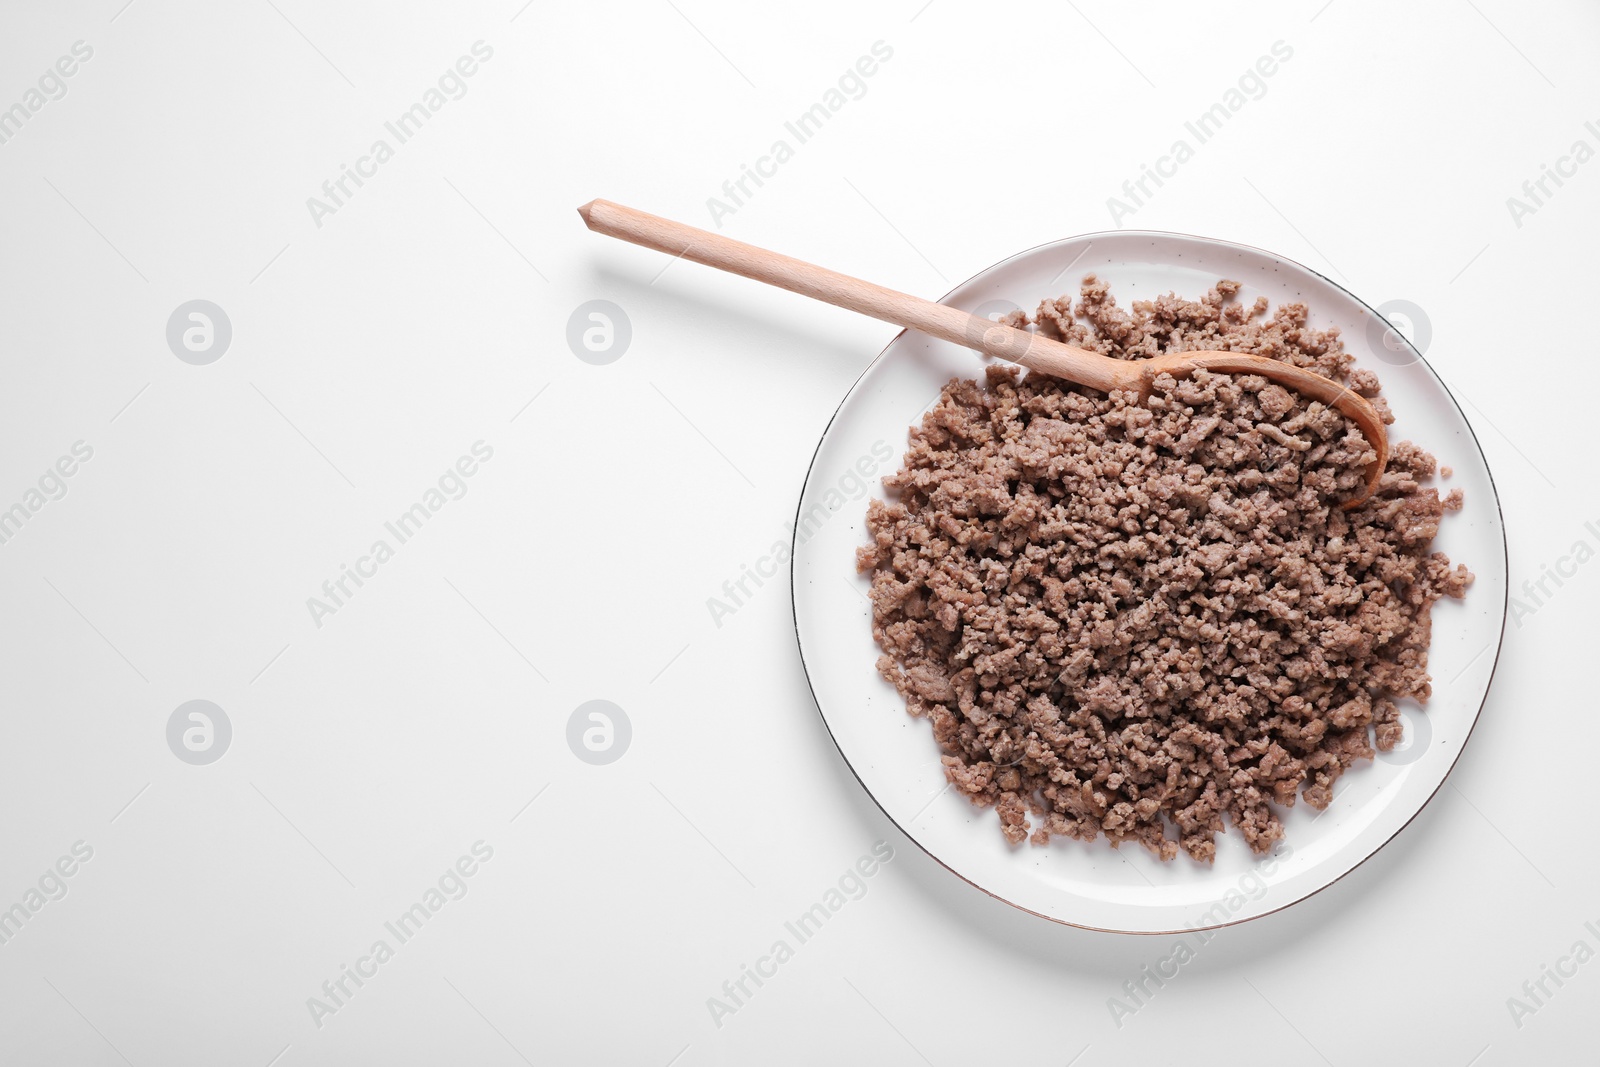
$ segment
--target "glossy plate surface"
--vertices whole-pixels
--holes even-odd
[[[1407,738],[1397,749],[1343,775],[1328,811],[1318,814],[1302,803],[1284,814],[1287,842],[1266,862],[1252,855],[1235,829],[1219,836],[1215,865],[1203,866],[1183,855],[1164,865],[1139,847],[1055,840],[1045,847],[1006,845],[992,809],[978,809],[947,788],[929,722],[910,718],[899,695],[876,674],[866,578],[854,572],[854,550],[865,542],[866,495],[883,493],[878,478],[898,468],[908,432],[951,377],[980,375],[983,359],[970,351],[908,331],[897,336],[850,390],[820,441],[798,507],[792,567],[795,622],[803,660],[821,714],[846,761],[876,802],[907,835],[953,873],[1010,904],[1053,920],[1098,930],[1153,933],[1219,926],[1258,917],[1300,901],[1340,878],[1395,837],[1435,794],[1462,751],[1485,701],[1507,616],[1507,560],[1502,517],[1487,463],[1461,410],[1429,365],[1369,307],[1324,276],[1257,248],[1174,234],[1119,230],[1034,247],[956,287],[942,302],[986,315],[1075,291],[1084,273],[1107,279],[1120,306],[1171,291],[1195,299],[1222,277],[1243,282],[1240,299],[1307,303],[1313,327],[1338,326],[1357,366],[1375,370],[1397,418],[1390,440],[1415,440],[1454,472],[1438,485],[1463,489],[1466,507],[1445,520],[1434,546],[1475,573],[1465,601],[1442,601],[1435,609],[1430,665],[1435,690],[1425,715],[1403,702]]]

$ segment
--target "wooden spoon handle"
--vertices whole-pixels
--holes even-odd
[[[883,287],[784,255],[597,198],[577,210],[591,230],[781,288],[904,327],[1102,391],[1137,387],[1138,373],[1134,366],[924,299]]]

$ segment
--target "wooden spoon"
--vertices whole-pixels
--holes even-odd
[[[591,230],[781,288],[904,327],[1102,392],[1124,389],[1146,399],[1156,376],[1165,373],[1179,378],[1199,368],[1217,372],[1259,375],[1336,409],[1356,423],[1377,455],[1368,468],[1364,492],[1343,506],[1353,508],[1374,491],[1386,464],[1388,447],[1383,420],[1371,404],[1345,386],[1307,370],[1271,358],[1227,351],[1186,351],[1137,360],[1116,359],[861,280],[703,230],[599,199],[577,209]]]

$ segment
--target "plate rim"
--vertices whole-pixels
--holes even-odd
[[[1342,873],[1305,894],[1265,911],[1209,925],[1169,930],[1128,930],[1081,923],[1039,912],[976,883],[939,857],[896,820],[860,775],[823,712],[800,631],[796,570],[799,527],[807,492],[829,430],[868,375],[911,329],[903,328],[886,343],[850,385],[822,428],[799,490],[789,548],[791,621],[807,687],[818,715],[842,761],[865,793],[898,831],[929,858],[963,882],[1010,907],[1060,925],[1094,932],[1149,937],[1176,936],[1240,925],[1280,913],[1315,896],[1348,877],[1392,843],[1428,808],[1450,779],[1472,739],[1490,695],[1503,651],[1510,597],[1509,560],[1510,541],[1498,486],[1475,427],[1444,379],[1411,340],[1398,330],[1393,330],[1443,390],[1463,422],[1488,478],[1501,536],[1502,558],[1507,580],[1499,613],[1499,626],[1484,693],[1455,754],[1436,787],[1395,830]],[[1378,320],[1389,323],[1385,317],[1347,287],[1315,269],[1279,253],[1250,244],[1177,231],[1138,229],[1093,231],[1042,242],[1012,254],[968,276],[935,301],[943,304],[982,275],[1051,247],[1077,241],[1104,238],[1179,238],[1229,249],[1252,252],[1303,271],[1333,286]]]

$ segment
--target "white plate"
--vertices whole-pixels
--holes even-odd
[[[874,670],[879,651],[871,636],[867,578],[854,573],[854,551],[865,542],[866,495],[883,495],[879,478],[899,467],[908,432],[952,376],[977,377],[983,362],[972,352],[907,330],[895,338],[849,391],[818,446],[800,499],[791,564],[795,621],[804,666],[824,721],[854,773],[887,815],[930,856],[973,885],[1017,907],[1062,923],[1108,931],[1156,933],[1216,927],[1255,918],[1303,900],[1346,874],[1394,837],[1433,796],[1460,755],[1483,705],[1499,652],[1507,605],[1507,561],[1502,518],[1490,471],[1468,422],[1437,375],[1408,344],[1397,346],[1377,313],[1333,282],[1293,262],[1247,246],[1159,232],[1121,231],[1066,239],[1021,253],[959,286],[942,302],[991,315],[1003,303],[1033,309],[1041,299],[1074,292],[1090,270],[1109,282],[1120,306],[1171,291],[1196,298],[1222,277],[1243,282],[1242,300],[1304,301],[1315,327],[1338,326],[1358,366],[1376,370],[1396,416],[1392,440],[1413,439],[1455,470],[1444,486],[1464,489],[1465,510],[1446,517],[1435,545],[1477,576],[1464,601],[1442,600],[1435,608],[1430,666],[1435,687],[1425,715],[1405,708],[1406,738],[1396,750],[1344,774],[1329,809],[1320,815],[1302,803],[1283,814],[1287,837],[1273,857],[1254,858],[1234,827],[1219,836],[1214,866],[1184,856],[1164,865],[1142,848],[1056,839],[1044,847],[1006,844],[993,810],[976,808],[946,785],[930,723],[907,715],[902,698]]]

